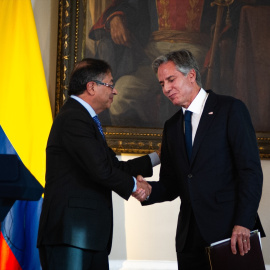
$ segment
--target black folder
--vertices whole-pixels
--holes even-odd
[[[254,270],[266,270],[265,266],[261,247],[260,234],[257,230],[252,232],[251,233],[250,238],[250,242],[251,248],[249,252],[243,256],[240,255],[239,252],[235,255],[231,252],[231,244],[230,239],[227,239],[222,242],[217,244],[213,244],[209,247],[207,247],[207,250],[210,262],[211,268],[213,270],[249,270],[247,269]]]

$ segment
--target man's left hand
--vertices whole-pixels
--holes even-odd
[[[233,230],[231,238],[231,249],[233,254],[237,254],[236,243],[237,243],[239,250],[241,256],[244,256],[250,249],[250,230],[244,227],[237,225],[235,225],[233,229]]]

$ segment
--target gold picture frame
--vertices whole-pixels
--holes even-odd
[[[56,115],[67,97],[67,91],[70,72],[73,68],[75,63],[84,57],[84,48],[86,41],[86,31],[85,22],[87,14],[87,0],[59,0],[58,34],[57,57],[56,99],[55,110]],[[109,146],[117,153],[123,153],[146,154],[158,149],[161,143],[162,135],[162,127],[157,128],[139,127],[104,126],[104,132]],[[268,131],[260,132],[256,132],[260,156],[263,159],[270,159],[270,134]],[[223,0],[217,0],[218,4]]]

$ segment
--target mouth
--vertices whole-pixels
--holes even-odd
[[[173,100],[175,96],[175,93],[172,94],[167,97],[171,100]]]

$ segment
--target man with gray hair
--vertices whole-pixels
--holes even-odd
[[[161,151],[161,159],[160,180],[156,182],[149,182],[153,188],[149,199],[142,204],[148,205],[165,201],[170,201],[180,197],[181,203],[176,236],[176,247],[178,263],[178,269],[210,270],[210,265],[204,248],[211,243],[226,238],[231,238],[231,249],[233,254],[239,252],[242,256],[250,250],[250,231],[256,228],[264,234],[257,212],[262,192],[263,177],[255,132],[247,109],[243,102],[232,97],[219,95],[210,90],[203,90],[198,66],[192,54],[186,50],[181,50],[158,57],[153,63],[153,68],[157,75],[164,94],[174,105],[182,108],[165,123],[164,127]]]

